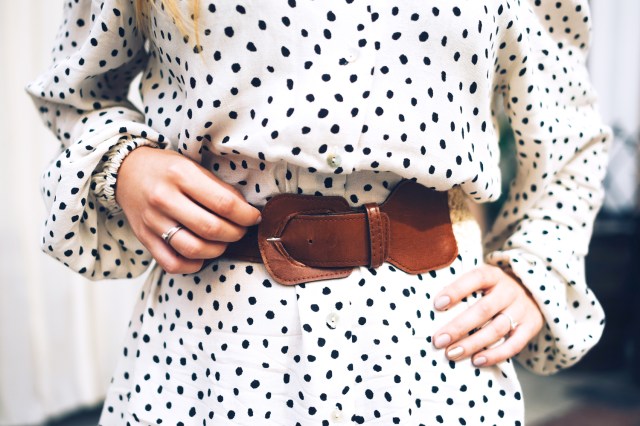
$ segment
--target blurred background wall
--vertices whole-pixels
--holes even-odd
[[[64,266],[40,252],[39,243],[44,213],[38,178],[58,149],[57,139],[42,125],[37,113],[24,91],[25,84],[49,66],[54,39],[62,18],[62,1],[22,0],[18,1],[0,0],[0,136],[0,268],[0,425],[20,425],[41,423],[46,418],[84,406],[98,403],[104,396],[137,292],[139,281],[90,283],[66,270]]]
[[[44,214],[38,178],[57,150],[57,141],[44,127],[22,88],[49,64],[49,54],[61,17],[62,1],[0,0],[0,147],[2,154],[0,158],[0,425],[37,424],[52,416],[99,403],[104,395],[137,292],[141,281],[88,283],[39,251],[39,240]],[[637,352],[640,323],[635,313],[640,302],[637,298],[638,279],[631,272],[637,261],[637,240],[638,137],[640,106],[640,0],[592,0],[594,39],[590,62],[592,77],[600,95],[602,113],[617,132],[611,156],[612,165],[607,181],[609,192],[596,232],[589,261],[590,283],[611,315],[604,339],[612,342],[620,353],[612,355],[612,346],[602,345],[593,352],[591,364],[597,368],[609,368],[640,363]]]
[[[607,327],[600,343],[584,360],[580,368],[596,370],[623,368],[634,378],[636,384],[640,386],[640,301],[640,279],[637,272],[637,266],[640,259],[639,171],[640,91],[640,2],[636,0],[591,0],[594,29],[592,51],[589,61],[592,79],[599,93],[601,114],[614,131],[615,139],[610,152],[610,164],[605,183],[607,191],[604,205],[597,220],[587,262],[587,278],[593,290],[600,300],[607,314]]]

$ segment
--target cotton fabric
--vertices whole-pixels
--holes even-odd
[[[143,144],[173,149],[202,164],[239,189],[251,204],[262,205],[275,193],[343,194],[353,206],[377,200],[401,177],[413,178],[426,186],[442,191],[460,187],[473,202],[493,201],[501,194],[496,113],[501,101],[516,135],[518,170],[505,205],[485,243],[484,257],[472,242],[459,242],[474,251],[470,258],[511,269],[531,292],[545,315],[546,326],[517,357],[524,366],[540,374],[549,374],[576,363],[599,339],[605,315],[584,280],[584,261],[595,215],[600,207],[610,130],[601,121],[586,69],[590,19],[586,0],[375,2],[345,1],[201,2],[198,36],[184,36],[161,8],[152,10],[147,48],[143,34],[136,26],[131,0],[65,2],[65,19],[54,48],[54,64],[28,87],[46,122],[62,142],[61,153],[43,176],[43,191],[50,213],[43,236],[43,249],[81,274],[94,279],[138,276],[152,264],[151,256],[135,237],[113,196],[120,162],[129,151]],[[232,280],[247,301],[265,279],[260,265],[253,265],[254,277],[239,275],[248,265],[220,260],[200,275],[173,278],[155,269],[142,297],[146,307],[161,298],[205,322],[182,333],[182,344],[196,345],[211,312],[209,307],[183,298],[195,289],[222,286],[223,269],[233,267]],[[299,358],[314,356],[333,364],[329,348],[306,343],[320,335],[303,329],[292,317],[310,315],[303,296],[296,295],[297,304],[288,303],[286,327],[306,337],[291,344]],[[175,322],[167,314],[158,316],[138,307],[131,326],[132,339],[139,339],[144,325],[166,332]],[[141,361],[125,375],[137,377],[153,359],[169,341],[149,347],[137,341],[126,343]],[[135,395],[141,380],[120,383],[116,373],[111,399],[146,400]],[[143,112],[138,111],[125,99],[132,78],[142,70]],[[390,278],[384,264],[379,276],[369,277],[372,287],[397,285],[404,289],[418,277]],[[355,290],[335,300],[361,304],[356,273],[342,284]],[[277,363],[303,377],[308,368],[294,361]],[[205,368],[189,386],[206,388],[211,383]],[[294,291],[313,294],[324,286],[308,284]],[[478,413],[494,416],[497,405],[487,403]],[[302,404],[325,413],[328,408],[316,402]],[[227,296],[205,290],[204,301]],[[362,342],[355,352],[368,354],[372,349]],[[219,330],[206,340],[216,341],[228,332]],[[318,307],[324,313],[335,302],[327,300]],[[513,394],[511,377],[501,389]],[[122,365],[129,366],[133,355],[124,353]],[[286,409],[274,421],[287,424]],[[292,291],[273,284],[274,294]],[[437,329],[435,319],[428,324],[430,334]],[[353,408],[347,420],[359,421]],[[313,390],[297,398],[313,399]],[[171,282],[179,293],[170,298]],[[240,391],[230,390],[241,404]],[[188,25],[189,7],[182,5]],[[482,377],[494,369],[479,369]],[[246,312],[260,313],[251,304]],[[154,403],[148,412],[162,410]],[[353,362],[354,370],[367,362]],[[457,370],[461,380],[470,375]],[[227,386],[243,381],[234,377]],[[163,367],[168,375],[175,365]],[[333,396],[326,405],[338,404]]]
[[[347,279],[336,279],[286,287],[273,281],[262,264],[221,259],[210,262],[200,273],[187,276],[167,275],[157,267],[145,285],[134,312],[121,358],[104,405],[100,425],[142,424],[303,425],[355,424],[386,425],[474,424],[523,425],[524,410],[521,390],[511,361],[489,368],[475,368],[469,360],[453,362],[431,344],[432,333],[481,297],[477,293],[446,313],[433,309],[433,296],[454,278],[482,263],[482,247],[478,226],[458,206],[454,229],[461,253],[450,266],[422,275],[409,275],[385,262],[379,269],[356,268]],[[384,183],[395,184],[394,177],[371,173],[342,175],[341,185],[326,190],[329,196],[353,193],[373,202],[382,202],[389,192]],[[267,184],[264,189],[272,193],[292,192],[313,193],[318,186],[318,175],[299,168],[277,168],[265,173],[288,183],[282,188]],[[264,183],[265,171],[253,171],[257,179]],[[373,186],[366,194],[361,187]]]

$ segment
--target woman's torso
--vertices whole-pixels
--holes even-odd
[[[445,1],[387,3],[290,1],[286,2],[202,3],[198,23],[199,38],[182,36],[165,12],[156,12],[150,29],[151,57],[141,84],[147,123],[173,141],[175,148],[199,162],[208,151],[224,158],[211,164],[215,172],[233,163],[257,168],[281,161],[316,172],[340,175],[361,171],[389,171],[403,177],[414,178],[428,187],[444,190],[460,185],[477,200],[496,199],[500,191],[496,129],[491,109],[502,75],[497,64],[507,53],[501,51],[501,39],[511,36],[508,31],[513,11],[494,1],[465,1],[455,6]]]

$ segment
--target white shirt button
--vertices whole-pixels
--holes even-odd
[[[356,50],[352,50],[348,52],[348,53],[345,57],[346,60],[350,63],[355,62],[358,58],[358,51]]]
[[[341,163],[341,158],[339,155],[335,154],[329,154],[327,157],[327,162],[331,167],[335,168],[340,167]]]
[[[340,409],[336,409],[332,412],[331,417],[331,419],[335,422],[341,422],[343,419],[343,413]]]
[[[326,322],[328,327],[332,329],[336,328],[340,320],[339,314],[336,312],[331,312],[327,317]]]

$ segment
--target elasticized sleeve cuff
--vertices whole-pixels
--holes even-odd
[[[113,215],[121,213],[122,209],[116,201],[115,195],[118,171],[126,156],[135,149],[144,146],[148,146],[161,149],[161,145],[156,142],[140,137],[122,136],[118,141],[105,155],[102,167],[98,167],[92,178],[91,186],[98,202],[108,210]]]

